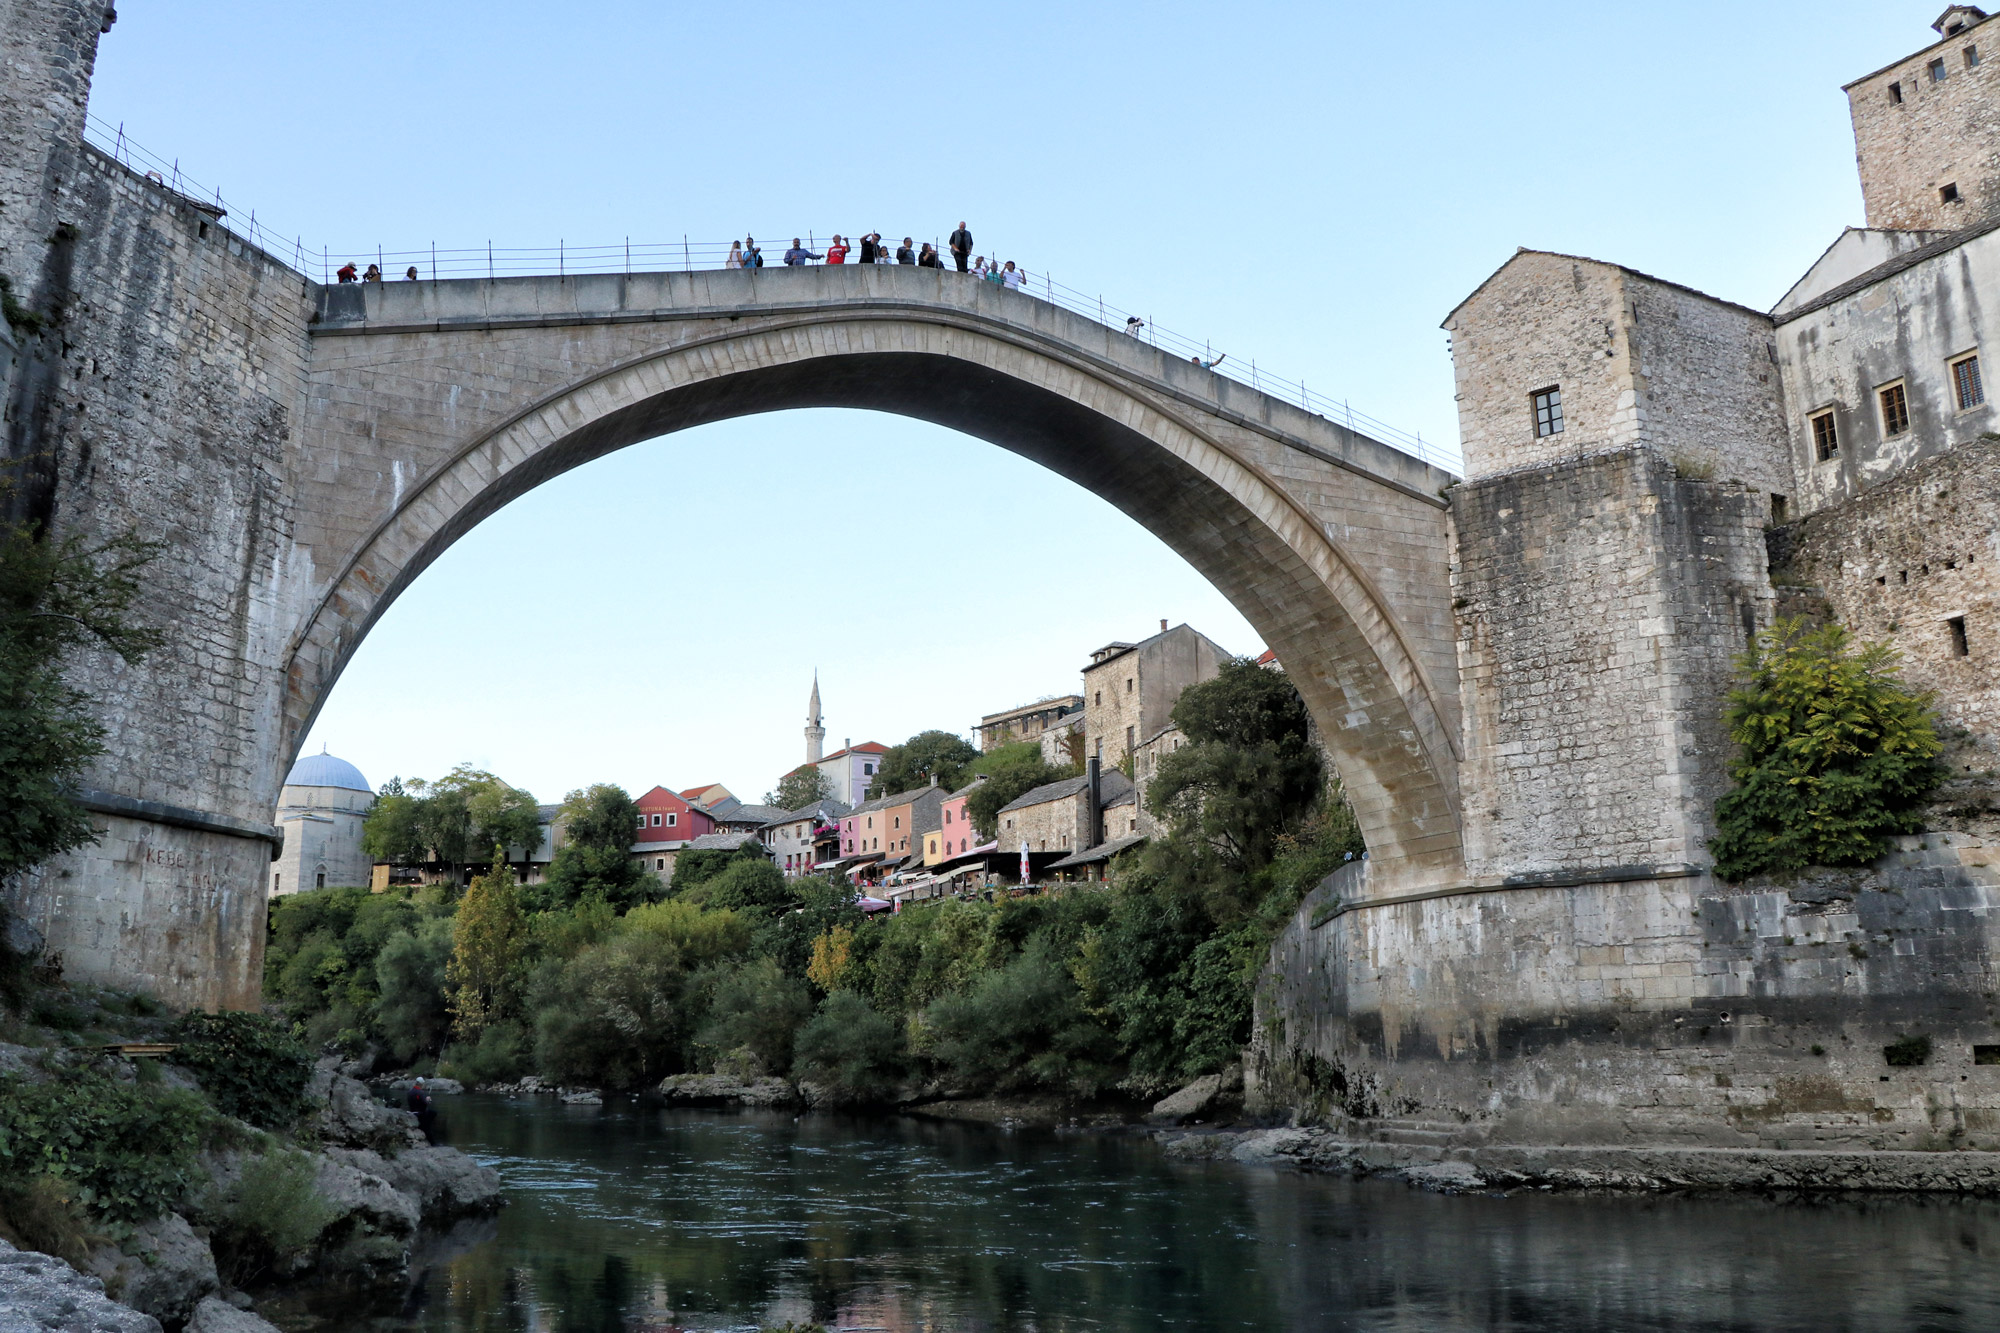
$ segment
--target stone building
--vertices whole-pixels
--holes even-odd
[[[312,888],[368,886],[372,881],[372,861],[362,847],[362,828],[376,795],[356,767],[325,752],[301,758],[289,772],[281,794],[276,823],[283,832],[283,847],[271,868],[270,895],[275,896]]]
[[[985,715],[976,726],[982,752],[1024,740],[1040,741],[1049,731],[1062,729],[1070,717],[1082,710],[1083,696],[1075,694],[1049,697],[999,713]]]
[[[1173,707],[1186,686],[1215,677],[1229,653],[1184,623],[1169,629],[1164,619],[1159,633],[1138,643],[1113,642],[1094,651],[1083,672],[1086,757],[1097,758],[1106,768],[1121,766],[1143,740],[1169,725]]]
[[[840,816],[847,812],[847,805],[828,799],[793,811],[783,812],[766,822],[760,830],[761,839],[771,851],[776,865],[789,877],[811,873],[821,859],[818,850],[825,840],[826,829],[837,830]]]
[[[1997,135],[1990,60],[2000,52],[2000,28],[1986,34],[1989,16],[1975,6],[1953,5],[1932,24],[1941,40],[1847,85],[1868,227],[1901,231],[1959,230],[2000,208],[2000,139]]]
[[[997,818],[998,852],[1012,856],[1024,844],[1037,870],[1061,857],[1102,843],[1103,809],[1128,805],[1134,786],[1118,769],[1101,771],[1093,803],[1090,775],[1072,777],[1032,789],[1001,809]]]

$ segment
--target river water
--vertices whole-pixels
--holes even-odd
[[[1626,1197],[1547,1194],[1446,1196],[1388,1181],[1305,1175],[1261,1167],[1168,1161],[1142,1136],[1021,1132],[912,1120],[664,1110],[627,1103],[592,1108],[470,1096],[439,1099],[447,1140],[499,1168],[512,1203],[495,1220],[470,1225],[434,1246],[402,1311],[366,1314],[337,1305],[276,1311],[288,1329],[340,1333],[413,1329],[457,1333],[630,1333],[738,1329],[812,1318],[832,1329],[915,1331],[1366,1330],[1425,1333],[1471,1330],[2000,1330],[2000,1201],[1921,1198]]]

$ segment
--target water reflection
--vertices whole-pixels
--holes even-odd
[[[667,1333],[812,1319],[834,1328],[896,1331],[1252,1329],[1403,1330],[1967,1330],[2000,1328],[1992,1259],[2000,1250],[2000,1203],[1966,1200],[1439,1196],[1394,1184],[1165,1161],[1142,1139],[1024,1134],[922,1122],[552,1106],[546,1102],[458,1098],[446,1110],[453,1141],[500,1166],[514,1202],[501,1216],[432,1242],[401,1311],[286,1310],[283,1323],[332,1333],[406,1328],[471,1333]]]

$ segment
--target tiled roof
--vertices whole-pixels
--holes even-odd
[[[686,846],[691,850],[735,850],[746,842],[757,842],[755,833],[739,832],[722,832],[701,835],[690,841]]]
[[[1118,854],[1147,841],[1146,835],[1133,835],[1108,841],[1078,852],[1052,863],[1046,868],[1051,870],[1079,866],[1107,861]]]
[[[1776,322],[1787,323],[1848,298],[1866,288],[1927,261],[1945,254],[2000,227],[2000,213],[1977,224],[1901,253],[1879,265],[1776,317]]]
[[[1002,808],[1002,813],[1071,797],[1083,791],[1089,778],[1085,775],[1060,780],[1033,789]],[[1099,782],[1100,805],[1110,805],[1118,798],[1129,795],[1132,787],[1131,782],[1119,769],[1101,772]]]
[[[787,818],[787,812],[777,807],[758,804],[749,804],[737,802],[727,814],[717,814],[716,818],[732,823],[753,823],[761,826],[776,822],[781,822]]]

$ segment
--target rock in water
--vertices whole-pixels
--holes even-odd
[[[0,1239],[0,1333],[162,1333],[159,1320],[108,1299],[100,1279],[82,1274],[60,1259],[36,1252],[20,1250]]]
[[[602,1105],[602,1097],[599,1091],[592,1089],[565,1090],[561,1095],[561,1099],[565,1104],[578,1105]]]
[[[123,1304],[159,1319],[165,1325],[176,1326],[188,1319],[200,1301],[218,1291],[220,1283],[214,1258],[208,1241],[196,1235],[184,1217],[169,1213],[137,1227],[121,1247],[101,1246],[90,1257],[89,1268]]]
[[[407,1092],[416,1082],[421,1081],[426,1092],[435,1095],[454,1095],[464,1093],[463,1085],[457,1080],[445,1077],[428,1077],[420,1080],[401,1078],[393,1080],[386,1086],[393,1092]]]
[[[1183,1088],[1158,1102],[1152,1107],[1148,1119],[1157,1123],[1177,1123],[1199,1117],[1211,1107],[1222,1091],[1223,1075],[1217,1074],[1198,1078]]]
[[[722,1105],[741,1105],[755,1107],[790,1107],[801,1101],[798,1091],[785,1080],[773,1077],[747,1079],[723,1074],[684,1074],[666,1077],[659,1086],[660,1093],[670,1103],[705,1106]]]
[[[321,1059],[307,1087],[307,1097],[321,1104],[317,1127],[321,1138],[330,1143],[348,1147],[391,1151],[403,1146],[421,1146],[426,1142],[413,1114],[389,1106],[378,1100],[367,1086],[336,1071],[337,1057]]]
[[[384,1180],[400,1193],[417,1200],[424,1224],[445,1225],[462,1217],[493,1212],[504,1203],[498,1174],[455,1148],[443,1147],[409,1148],[389,1159],[369,1150],[330,1149],[327,1155],[363,1173]]]
[[[209,1297],[200,1302],[186,1326],[184,1333],[279,1333],[273,1325],[251,1312],[237,1308],[219,1298]]]

